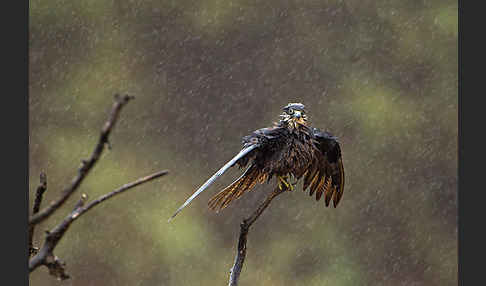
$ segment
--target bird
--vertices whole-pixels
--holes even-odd
[[[263,128],[253,131],[250,135],[244,136],[242,141],[243,145],[242,150],[222,167],[185,201],[168,220],[172,220],[176,215],[231,167],[236,165],[245,170],[241,176],[210,199],[208,205],[211,210],[218,212],[225,208],[232,202],[238,199],[247,192],[252,190],[258,184],[268,183],[275,176],[277,187],[281,190],[293,191],[299,180],[303,178],[303,191],[309,190],[309,196],[315,195],[316,202],[324,197],[325,206],[329,207],[331,200],[333,206],[337,207],[342,197],[344,189],[345,176],[340,144],[338,138],[329,133],[310,126],[304,104],[300,103],[290,103],[283,107],[278,121],[273,123],[271,127]]]

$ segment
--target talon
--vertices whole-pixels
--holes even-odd
[[[285,176],[280,176],[278,177],[279,181],[278,186],[280,190],[283,190],[282,185],[282,184],[285,185],[286,189],[290,191],[293,191],[294,189],[294,185],[288,182],[287,179],[289,177]]]
[[[294,189],[294,185],[290,184],[287,186],[289,187],[289,191],[293,191]]]

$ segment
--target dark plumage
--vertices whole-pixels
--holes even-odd
[[[300,103],[291,103],[283,108],[284,112],[280,115],[282,119],[271,127],[259,129],[243,138],[243,149],[204,184],[176,211],[172,218],[179,212],[191,201],[211,184],[230,167],[236,164],[241,168],[247,168],[243,174],[234,182],[210,199],[209,208],[218,211],[224,208],[233,201],[239,198],[246,192],[252,190],[256,184],[270,181],[271,177],[277,177],[278,187],[293,190],[293,185],[287,180],[292,177],[296,180],[304,178],[303,192],[309,189],[309,195],[315,195],[317,201],[324,197],[325,205],[329,206],[331,199],[335,208],[338,204],[344,191],[344,171],[339,144],[337,138],[328,133],[312,127],[308,126],[304,105]]]

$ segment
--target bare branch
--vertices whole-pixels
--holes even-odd
[[[269,205],[274,198],[287,190],[286,188],[281,189],[278,186],[265,200],[249,218],[243,220],[243,221],[240,225],[240,232],[237,247],[237,253],[235,257],[234,264],[230,271],[229,286],[236,286],[241,272],[246,255],[246,248],[247,237],[249,230],[251,226],[260,216],[263,212]]]
[[[49,255],[46,259],[46,263],[45,265],[48,269],[50,275],[54,276],[59,280],[65,280],[70,278],[70,277],[65,271],[65,263],[58,258],[58,257],[53,255]]]
[[[97,144],[91,156],[88,160],[83,160],[83,163],[76,176],[68,187],[64,189],[60,198],[53,202],[47,207],[41,211],[31,216],[29,220],[29,225],[35,225],[46,219],[68,199],[78,188],[100,157],[105,147],[105,145],[109,143],[108,139],[111,131],[116,123],[121,109],[134,97],[126,95],[124,96],[115,95],[115,102],[113,105],[111,113],[108,120],[106,122],[103,127]]]
[[[76,205],[73,211],[58,225],[48,232],[44,244],[40,250],[29,262],[29,272],[31,272],[41,265],[48,266],[50,274],[51,274],[62,280],[69,278],[65,271],[64,265],[53,253],[55,248],[72,223],[78,218],[92,208],[106,200],[137,186],[165,175],[169,172],[165,170],[137,179],[136,181],[126,184],[111,192],[102,196],[86,205],[85,202],[87,197],[84,193]]]
[[[44,244],[37,254],[29,260],[29,271],[31,272],[41,265],[45,265],[49,268],[49,272],[61,281],[70,277],[65,273],[64,264],[52,253],[60,240],[68,229],[72,222],[78,217],[77,213],[84,204],[86,196],[82,196],[76,205],[74,209],[60,224],[55,227],[50,231],[46,231],[46,236]]]
[[[47,177],[45,173],[41,171],[40,176],[40,183],[36,190],[35,200],[34,201],[33,210],[32,214],[34,214],[38,213],[42,201],[43,195],[47,188]],[[33,238],[35,225],[29,225],[29,256],[31,256],[37,253],[38,249],[37,248],[33,246]]]
[[[41,171],[40,176],[40,185],[37,187],[36,191],[36,195],[33,207],[33,214],[37,213],[39,211],[42,200],[43,194],[46,191],[47,187],[47,177],[45,173]]]
[[[134,182],[128,183],[122,186],[116,190],[110,193],[106,194],[91,202],[87,205],[81,209],[80,208],[79,215],[80,215],[86,212],[95,206],[108,199],[112,197],[128,190],[139,185],[157,178],[165,175],[169,172],[167,170],[163,170],[153,174],[140,178]]]

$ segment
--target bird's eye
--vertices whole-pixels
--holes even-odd
[[[288,114],[293,114],[294,112],[294,110],[290,108],[288,111]]]

